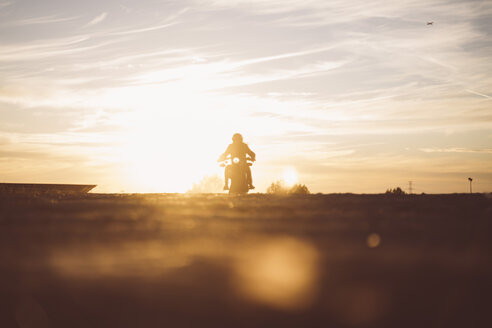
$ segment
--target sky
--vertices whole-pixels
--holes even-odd
[[[274,181],[296,171],[299,183],[306,184],[312,192],[380,193],[398,186],[407,191],[411,180],[414,193],[440,193],[469,192],[468,176],[473,178],[473,192],[492,192],[492,1],[414,0],[391,1],[339,0],[182,0],[168,1],[146,0],[0,0],[0,182],[65,183],[97,184],[96,192],[184,192],[205,176],[223,173],[216,160],[231,141],[232,134],[239,131],[258,157],[252,172],[259,193]]]

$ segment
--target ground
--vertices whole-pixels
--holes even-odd
[[[465,195],[355,195],[349,194],[282,196],[258,194],[244,196],[159,194],[135,195],[107,194],[79,195],[0,195],[0,327],[329,327],[490,327],[492,228],[492,196],[483,194]]]

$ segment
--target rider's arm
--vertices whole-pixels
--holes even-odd
[[[230,153],[230,148],[231,146],[229,145],[224,153],[220,155],[217,161],[220,162],[226,160],[227,157]]]
[[[248,145],[246,145],[247,150],[247,154],[253,159],[251,160],[255,160],[256,156],[256,154],[250,149]]]

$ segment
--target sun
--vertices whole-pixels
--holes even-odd
[[[287,168],[286,168],[283,173],[282,178],[287,186],[291,186],[298,182],[298,174],[295,168],[291,167]]]

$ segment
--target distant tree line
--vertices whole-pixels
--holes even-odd
[[[216,174],[209,176],[205,176],[202,180],[197,183],[194,183],[192,188],[186,192],[190,193],[220,193],[224,190],[222,189],[223,185],[223,181],[221,177]]]
[[[399,187],[398,187],[391,189],[387,189],[385,193],[385,194],[402,195],[406,194],[406,192]]]
[[[295,184],[291,187],[289,187],[285,186],[285,184],[283,180],[278,180],[274,182],[267,188],[267,193],[270,194],[281,194],[285,195],[290,194],[310,194],[310,192],[306,185],[300,184]]]

